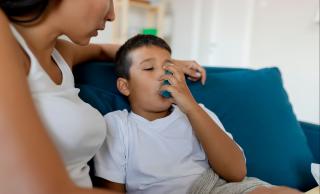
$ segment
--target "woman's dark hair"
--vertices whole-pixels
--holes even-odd
[[[126,41],[120,48],[117,52],[116,55],[115,61],[116,65],[115,69],[117,77],[122,77],[128,79],[129,79],[129,72],[131,65],[132,61],[130,57],[129,56],[130,52],[138,48],[140,48],[146,46],[154,46],[167,50],[171,55],[171,49],[169,45],[162,39],[156,36],[150,35],[145,35],[139,34],[135,36]]]
[[[0,8],[4,11],[7,16],[12,22],[21,23],[28,23],[33,22],[40,18],[45,10],[48,4],[49,4],[49,0],[0,0]]]

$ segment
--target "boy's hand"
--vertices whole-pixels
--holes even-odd
[[[206,79],[206,70],[199,64],[195,61],[181,60],[173,60],[174,63],[182,69],[183,73],[187,75],[189,80],[196,81],[200,79],[201,79],[202,86],[203,84],[204,86]]]
[[[186,83],[184,74],[180,67],[176,65],[171,64],[163,65],[163,69],[166,70],[170,71],[173,75],[167,74],[165,74],[160,77],[160,81],[168,80],[170,84],[171,85],[163,85],[160,87],[160,91],[167,91],[171,93],[172,98],[168,99],[173,103],[177,105],[184,113],[187,113],[193,109],[197,104],[190,91]]]

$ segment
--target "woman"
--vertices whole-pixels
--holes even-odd
[[[93,59],[108,60],[113,59],[118,47],[117,45],[89,45],[90,38],[97,35],[97,31],[104,29],[106,21],[113,21],[115,17],[112,0],[0,0],[0,93],[0,153],[2,154],[0,162],[0,193],[62,194],[67,193],[113,193],[91,189],[92,185],[89,176],[87,163],[93,156],[102,143],[105,135],[105,128],[103,119],[97,111],[79,99],[78,94],[79,90],[75,88],[71,69],[77,64]],[[205,79],[205,70],[194,62],[176,61],[193,80],[201,79],[203,83]],[[58,40],[61,34],[68,36],[74,43]],[[202,72],[200,77],[196,71]]]

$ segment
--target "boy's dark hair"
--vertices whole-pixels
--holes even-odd
[[[116,55],[115,61],[116,65],[115,69],[117,77],[122,77],[128,79],[129,79],[129,70],[131,66],[132,61],[130,57],[129,56],[130,52],[138,48],[145,46],[154,46],[162,48],[166,50],[171,54],[171,49],[169,45],[162,39],[156,36],[150,35],[145,35],[139,34],[135,36],[126,41],[120,48],[117,52]]]

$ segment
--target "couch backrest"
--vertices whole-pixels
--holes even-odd
[[[196,100],[217,114],[220,119],[227,130],[233,134],[234,138],[242,147],[245,151],[247,162],[248,175],[260,178],[273,184],[290,186],[303,190],[307,190],[317,185],[310,174],[310,163],[314,161],[304,133],[293,111],[287,95],[283,87],[280,71],[276,68],[269,68],[258,70],[254,70],[238,68],[228,68],[206,67],[208,77],[206,85],[202,86],[199,82],[192,82],[188,81],[188,85]],[[127,100],[116,90],[116,79],[112,63],[98,62],[91,62],[78,66],[74,71],[76,84],[80,89],[80,97],[96,108],[103,114],[116,110],[123,109],[130,109]]]

